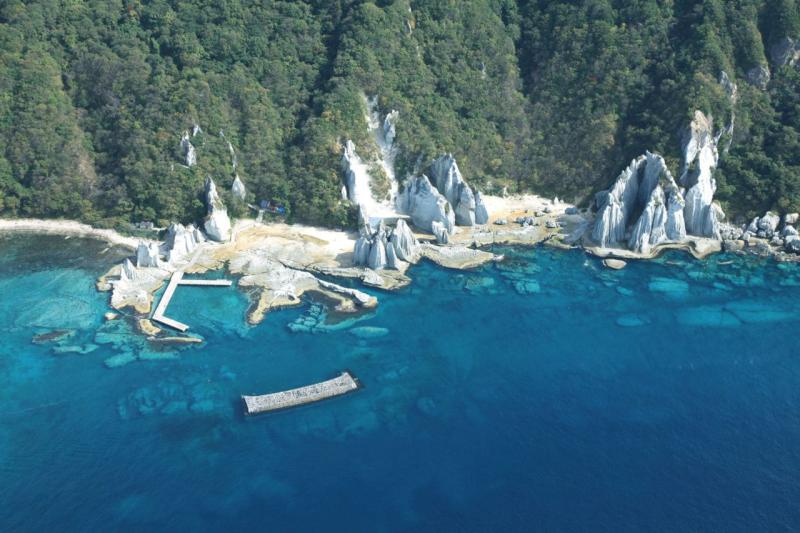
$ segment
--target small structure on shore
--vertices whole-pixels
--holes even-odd
[[[245,406],[245,414],[252,415],[308,404],[350,393],[360,388],[359,382],[347,371],[343,371],[340,375],[329,380],[306,386],[279,392],[256,396],[242,396]]]

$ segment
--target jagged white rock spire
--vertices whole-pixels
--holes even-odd
[[[683,215],[683,198],[681,192],[661,156],[649,152],[632,161],[628,168],[622,172],[612,188],[597,194],[598,213],[593,233],[593,239],[603,247],[613,246],[627,241],[629,248],[639,252],[648,252],[652,246],[668,241],[679,241],[686,237]],[[630,237],[626,239],[627,228],[633,224]]]
[[[245,201],[246,197],[246,189],[244,184],[240,178],[237,173],[233,182],[231,189],[233,196],[241,201]]]
[[[462,226],[471,226],[488,222],[488,213],[480,195],[476,195],[464,179],[452,154],[447,154],[438,158],[432,163],[430,171],[433,183],[454,209],[456,224]]]
[[[136,256],[136,268],[151,267],[160,267],[159,247],[157,243],[152,243],[148,244],[143,242],[140,242],[137,247]]]
[[[208,177],[205,184],[206,202],[208,214],[205,220],[204,225],[205,232],[211,240],[222,242],[230,240],[231,224],[225,206],[218,194],[213,179]]]

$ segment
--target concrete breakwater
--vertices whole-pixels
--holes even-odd
[[[245,406],[245,414],[252,415],[312,403],[337,396],[346,394],[356,390],[360,387],[358,382],[349,372],[345,371],[338,376],[329,380],[285,391],[255,396],[242,395]]]
[[[232,282],[230,280],[188,279],[183,278],[184,272],[180,270],[173,273],[169,283],[161,299],[152,316],[153,320],[162,324],[178,330],[184,332],[188,330],[190,326],[164,316],[170,300],[171,300],[178,285],[207,286],[231,286]]]

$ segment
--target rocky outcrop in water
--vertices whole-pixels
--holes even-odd
[[[205,184],[205,193],[207,210],[208,214],[204,222],[204,230],[210,239],[219,242],[225,242],[230,239],[231,225],[225,206],[218,194],[213,179],[208,177]]]
[[[403,212],[409,215],[414,225],[422,231],[433,233],[432,223],[436,222],[440,223],[450,235],[455,230],[455,215],[448,200],[434,187],[426,176],[423,175],[407,179],[398,195],[398,208]]]
[[[158,244],[154,243],[147,244],[143,242],[140,242],[137,247],[136,256],[136,264],[137,268],[151,267],[160,268],[160,253]]]

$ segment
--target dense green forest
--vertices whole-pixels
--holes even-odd
[[[648,150],[661,152],[676,171],[680,156],[680,134],[695,108],[711,114],[719,126],[736,114],[735,136],[718,172],[719,197],[730,214],[748,215],[768,209],[800,210],[800,74],[792,59],[792,43],[800,39],[800,9],[795,0],[589,0],[579,1],[523,0],[312,0],[248,2],[241,0],[68,0],[0,1],[0,216],[65,216],[105,225],[144,220],[190,220],[202,214],[202,182],[210,174],[227,190],[233,178],[228,149],[219,132],[236,147],[239,173],[255,199],[273,198],[287,206],[290,220],[332,225],[346,224],[353,210],[340,200],[342,143],[349,138],[366,151],[371,146],[364,122],[364,95],[376,96],[382,110],[398,109],[399,176],[442,153],[452,151],[467,179],[484,191],[532,191],[582,201],[611,181],[630,159]],[[196,123],[205,132],[197,138],[198,164],[190,168],[181,165],[180,137]],[[739,98],[733,111],[717,81],[723,69],[739,85]]]

